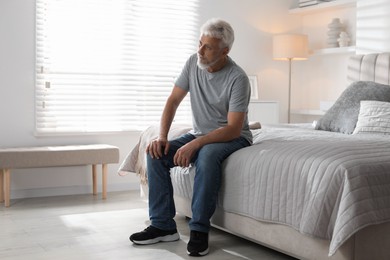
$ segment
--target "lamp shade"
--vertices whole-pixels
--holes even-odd
[[[308,39],[307,35],[299,34],[282,34],[278,35],[274,35],[273,40],[273,58],[276,60],[292,60],[290,59],[298,60],[302,60],[307,59],[308,55]]]

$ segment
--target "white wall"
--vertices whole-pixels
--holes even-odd
[[[318,55],[311,55],[307,61],[294,61],[293,66],[295,76],[292,87],[292,103],[291,105],[293,109],[307,109],[318,110],[320,107],[320,101],[335,101],[344,89],[348,86],[347,75],[347,70],[348,58],[354,53],[344,53],[340,54]],[[312,52],[322,49],[327,48],[327,38],[328,26],[332,21],[333,18],[339,18],[343,24],[346,32],[350,35],[351,39],[350,45],[355,45],[356,27],[356,8],[352,7],[320,12],[302,16],[302,32],[309,35],[309,47]]]
[[[346,30],[352,38],[351,46],[355,44],[356,38],[356,7],[336,9],[304,15],[288,14],[289,9],[297,6],[297,1],[267,1],[245,0],[245,4],[239,4],[238,0],[216,0],[210,1],[202,0],[202,7],[200,19],[204,20],[211,16],[219,16],[231,22],[236,30],[236,41],[232,51],[231,56],[246,70],[249,75],[257,75],[259,82],[259,91],[260,99],[279,101],[280,121],[287,122],[288,76],[288,62],[272,60],[272,36],[275,34],[292,32],[308,34],[309,38],[309,47],[311,51],[327,48],[326,42],[327,38],[328,26],[332,19],[338,17],[344,25]],[[348,85],[347,76],[347,67],[348,59],[354,53],[346,53],[333,55],[311,55],[307,61],[293,61],[292,68],[292,96],[291,109],[319,110],[321,101],[334,101]],[[302,118],[310,123],[310,116]],[[214,8],[209,8],[212,1]]]
[[[8,147],[75,144],[106,143],[119,146],[121,162],[138,140],[139,132],[130,132],[117,134],[95,135],[63,136],[39,137],[34,136],[34,75],[35,5],[35,0],[1,0],[0,6],[0,147]],[[200,24],[211,17],[221,17],[232,23],[236,33],[236,42],[230,55],[251,75],[257,75],[259,80],[259,95],[262,100],[276,100],[280,102],[281,119],[285,121],[287,90],[286,64],[273,61],[271,54],[272,34],[288,31],[297,31],[300,26],[300,17],[286,15],[287,11],[296,1],[290,0],[267,1],[249,0],[242,1],[234,0],[200,0],[201,6],[199,16]],[[59,168],[29,169],[12,170],[11,178],[11,198],[79,193],[90,193],[91,180],[89,167],[61,167]],[[131,189],[138,189],[138,179],[134,174],[123,177],[118,176],[116,171],[119,165],[109,165],[108,191]]]

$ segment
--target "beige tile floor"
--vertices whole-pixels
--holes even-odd
[[[144,229],[148,224],[147,202],[139,197],[139,191],[108,193],[108,199],[104,201],[97,197],[89,195],[61,196],[12,200],[10,208],[6,208],[0,203],[0,259],[53,259],[57,260],[66,259],[126,259],[157,260],[195,259],[186,255],[186,245],[189,239],[188,221],[185,217],[178,215],[176,218],[181,239],[176,242],[162,243],[146,246],[135,246],[128,239],[130,234]],[[294,259],[285,255],[213,228],[210,233],[210,253],[201,259]]]

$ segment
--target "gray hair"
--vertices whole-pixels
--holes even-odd
[[[221,48],[228,47],[229,51],[231,50],[234,40],[234,31],[230,24],[218,18],[213,18],[205,22],[200,30],[201,34],[201,35],[213,37],[221,40]]]

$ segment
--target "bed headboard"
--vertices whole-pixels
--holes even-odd
[[[352,56],[349,61],[348,68],[348,79],[350,82],[361,81],[371,81],[379,83],[384,84],[390,85],[390,53],[374,53],[376,54],[356,55]]]

